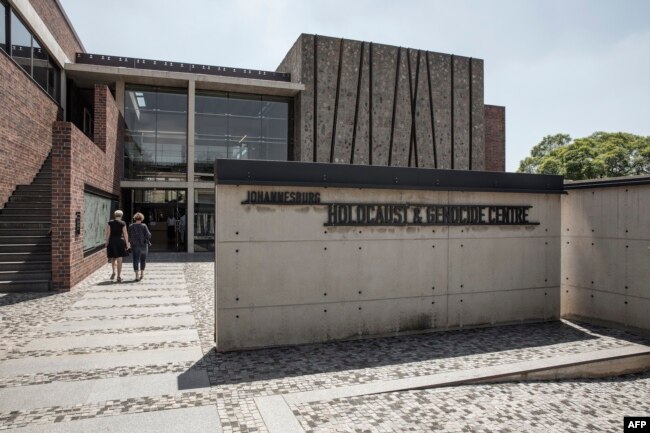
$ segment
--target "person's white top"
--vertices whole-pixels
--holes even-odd
[[[175,224],[175,218],[173,217],[168,217],[167,222],[167,226],[174,226]]]

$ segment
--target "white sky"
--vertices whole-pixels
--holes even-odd
[[[96,53],[268,70],[275,69],[300,33],[310,33],[376,42],[480,58],[485,59],[485,104],[506,105],[506,137],[507,171],[515,171],[519,162],[544,135],[565,132],[576,138],[598,131],[623,131],[650,136],[650,0],[360,0],[274,0],[264,1],[242,0],[60,0],[88,51]]]

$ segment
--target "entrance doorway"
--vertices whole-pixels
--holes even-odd
[[[186,190],[172,189],[131,189],[124,191],[123,196],[126,211],[130,221],[135,213],[140,211],[144,216],[144,221],[148,226],[152,234],[150,251],[160,252],[158,251],[183,252],[187,251],[187,239]]]

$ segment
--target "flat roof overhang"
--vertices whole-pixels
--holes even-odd
[[[70,63],[65,63],[65,74],[82,87],[97,84],[106,84],[110,85],[118,81],[123,81],[128,84],[135,84],[172,87],[187,87],[187,81],[195,81],[197,90],[211,90],[244,93],[250,93],[274,96],[294,96],[306,88],[304,84],[298,83],[247,78],[220,76],[199,74],[182,72],[136,69],[120,67]]]

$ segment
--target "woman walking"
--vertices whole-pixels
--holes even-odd
[[[115,278],[117,266],[117,281],[118,283],[122,281],[121,274],[123,257],[127,256],[127,250],[130,249],[129,237],[127,231],[126,224],[122,220],[123,212],[117,209],[114,213],[114,219],[109,221],[106,228],[106,238],[105,245],[107,249],[107,257],[111,260],[112,268],[111,281]]]
[[[135,281],[139,281],[142,280],[146,264],[146,259],[148,252],[149,240],[151,237],[151,233],[146,224],[143,223],[144,218],[143,214],[138,212],[133,216],[134,223],[130,225],[128,231],[133,251],[133,264],[135,275]]]

